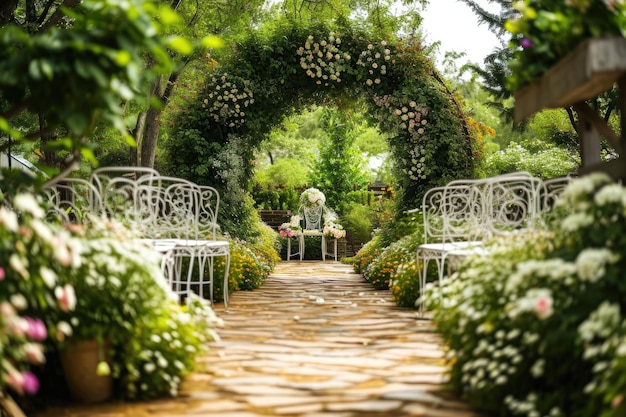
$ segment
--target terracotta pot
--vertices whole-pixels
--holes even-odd
[[[106,360],[110,366],[112,365],[109,353],[110,347],[110,342],[106,341],[101,343],[94,339],[92,340],[80,340],[68,342],[60,351],[60,358],[65,377],[72,396],[76,401],[87,403],[95,403],[105,401],[111,398],[113,393],[113,379],[111,375],[103,376],[97,376],[97,366],[101,360]]]

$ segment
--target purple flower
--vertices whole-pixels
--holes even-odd
[[[521,45],[523,49],[527,49],[532,48],[533,45],[531,40],[530,39],[525,37],[521,41]]]
[[[38,392],[40,386],[39,382],[37,378],[31,371],[26,371],[22,374],[23,378],[23,388],[25,393],[32,395]]]

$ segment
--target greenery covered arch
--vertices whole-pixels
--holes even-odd
[[[455,178],[472,176],[474,169],[474,144],[463,112],[434,70],[433,65],[417,41],[375,38],[347,21],[338,22],[332,28],[325,24],[307,25],[281,20],[270,27],[251,32],[235,45],[224,60],[209,70],[204,84],[192,102],[187,104],[177,117],[173,137],[165,145],[171,173],[218,187],[223,194],[226,223],[246,224],[245,193],[253,176],[253,151],[287,115],[301,110],[312,104],[365,107],[373,125],[390,136],[390,147],[399,180],[399,210],[417,207],[424,190]],[[236,209],[229,212],[228,205]]]

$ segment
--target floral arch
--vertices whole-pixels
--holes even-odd
[[[222,188],[228,195],[233,189],[247,190],[253,174],[253,151],[286,116],[314,104],[332,104],[341,106],[360,106],[366,109],[373,125],[390,134],[390,148],[400,181],[400,209],[416,207],[423,192],[430,187],[456,178],[471,176],[475,169],[474,157],[477,147],[469,131],[467,121],[461,109],[417,41],[411,40],[381,39],[344,22],[333,27],[325,25],[304,26],[300,23],[280,22],[271,27],[252,32],[234,46],[227,57],[210,69],[202,88],[176,117],[175,139],[165,142],[172,173]],[[238,175],[232,171],[239,164]]]

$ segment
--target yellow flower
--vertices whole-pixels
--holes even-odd
[[[98,376],[107,376],[111,374],[110,366],[109,365],[106,361],[102,361],[98,364],[97,368],[97,372],[96,372]]]

